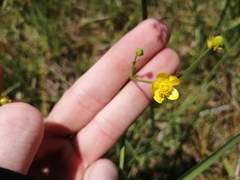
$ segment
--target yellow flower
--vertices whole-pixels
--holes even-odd
[[[169,74],[164,72],[165,73],[159,73],[157,76],[157,81],[152,82],[152,88],[151,90],[154,96],[153,95],[154,100],[158,102],[158,103],[162,103],[164,99],[165,95],[169,100],[174,100],[178,99],[179,95],[179,93],[173,86],[180,84],[180,83],[179,79],[175,76],[169,76]]]
[[[219,50],[223,50],[221,49],[223,48],[219,47],[223,45],[223,37],[219,35],[217,36],[211,36],[207,41],[207,45],[208,49],[214,48],[213,49],[214,51]]]
[[[0,106],[5,104],[10,103],[13,101],[6,96],[0,96]]]

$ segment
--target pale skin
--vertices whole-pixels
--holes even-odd
[[[167,72],[172,75],[178,67],[179,63],[179,59],[176,53],[171,49],[166,47],[170,34],[165,24],[157,19],[148,19],[140,24],[121,39],[90,69],[82,76],[66,91],[45,120],[39,111],[30,105],[21,102],[7,104],[0,107],[0,167],[24,174],[28,174],[36,179],[47,180],[59,179],[64,180],[114,180],[118,179],[118,172],[116,166],[109,160],[100,157],[111,148],[125,132],[152,100],[151,85],[139,82],[128,81],[132,62],[137,48],[142,48],[145,54],[139,58],[140,60],[137,64],[138,70],[138,74],[141,78],[154,81],[156,76],[160,72]],[[0,90],[2,90],[3,78],[2,70],[0,67]],[[73,134],[76,135],[71,139],[68,137]]]

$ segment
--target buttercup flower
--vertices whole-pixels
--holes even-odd
[[[214,48],[213,49],[214,51],[219,50],[223,50],[221,49],[223,48],[219,47],[223,45],[223,37],[219,35],[217,36],[211,36],[207,41],[207,45],[208,49]]]
[[[164,72],[165,73],[159,73],[157,76],[157,81],[152,82],[152,87],[151,92],[152,92],[154,96],[153,95],[154,100],[158,102],[158,103],[162,103],[164,99],[165,95],[169,100],[174,100],[178,99],[179,95],[179,93],[173,86],[180,84],[180,83],[179,79],[175,76],[169,76],[169,74]]]
[[[6,96],[0,96],[0,106],[5,104],[10,103],[13,101]]]

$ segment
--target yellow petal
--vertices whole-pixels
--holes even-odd
[[[207,45],[208,49],[211,49],[212,48],[212,44],[211,40],[207,40]]]
[[[169,80],[172,85],[173,86],[181,84],[180,83],[179,79],[175,76],[171,76],[170,75]]]
[[[164,95],[161,95],[158,90],[154,92],[154,96],[153,97],[156,102],[161,103],[162,103],[164,99]]]
[[[165,73],[160,73],[157,75],[157,79],[158,81],[167,79],[169,75],[170,74],[163,72]]]
[[[174,100],[178,99],[179,95],[179,93],[174,87],[172,93],[168,96],[166,97],[170,100]]]
[[[215,46],[219,46],[223,44],[223,37],[221,36],[216,36],[214,37],[213,37],[212,41],[212,45]]]
[[[159,87],[158,82],[152,82],[152,86],[151,91],[153,94],[158,88]]]

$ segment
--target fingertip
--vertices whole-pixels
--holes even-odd
[[[0,107],[0,121],[7,121],[12,123],[13,126],[16,122],[16,125],[29,125],[26,127],[30,127],[29,126],[33,129],[38,130],[43,130],[43,117],[40,111],[34,107],[28,104],[20,102],[15,102],[17,103],[9,103],[4,105]]]
[[[171,33],[170,32],[170,31],[168,27],[162,20],[155,18],[150,18],[145,20],[141,23],[148,27],[151,27],[154,31],[158,32],[156,34],[156,39],[163,44],[167,44],[170,38]]]
[[[23,103],[10,103],[0,107],[0,167],[8,169],[22,174],[26,174],[39,147],[42,140],[43,134],[43,117],[39,111],[35,108],[27,104]]]
[[[98,160],[92,164],[90,166],[86,171],[85,175],[83,180],[118,180],[118,171],[114,163],[109,160],[105,159],[100,159]]]
[[[140,48],[144,49],[144,51],[152,53],[156,53],[165,47],[168,42],[170,37],[170,33],[169,29],[165,23],[159,19],[154,18],[150,18],[143,21],[131,31],[129,33],[131,38],[128,37],[130,36],[124,36],[130,39],[128,40],[131,41],[133,47],[137,45]],[[130,48],[130,45],[126,47]],[[134,52],[134,49],[133,51],[130,52]]]

